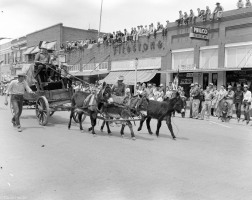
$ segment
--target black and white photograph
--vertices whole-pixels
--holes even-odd
[[[180,0],[30,0],[0,0],[0,200],[252,200],[252,22],[252,9],[251,0],[200,0],[188,1]]]

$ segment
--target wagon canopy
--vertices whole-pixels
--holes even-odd
[[[22,73],[25,73],[27,75],[26,80],[29,86],[34,85],[36,81],[34,75],[34,64],[23,64],[22,69]]]

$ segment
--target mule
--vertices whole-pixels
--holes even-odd
[[[124,137],[124,129],[127,124],[130,130],[132,139],[134,140],[136,139],[132,126],[130,119],[136,116],[139,116],[140,114],[139,109],[138,109],[140,105],[140,98],[137,96],[135,96],[131,98],[129,104],[127,105],[124,104],[122,105],[114,103],[108,104],[104,104],[104,105],[101,109],[101,113],[104,115],[105,119],[114,119],[116,122],[116,119],[124,120],[126,121],[119,121],[116,123],[121,123],[122,125],[120,132],[121,136]],[[101,131],[103,130],[104,126],[106,120],[104,120],[102,125],[101,127]]]
[[[70,119],[68,125],[68,129],[72,128],[71,127],[71,122],[75,112],[77,109],[79,125],[81,131],[83,130],[82,123],[82,115],[86,113],[86,114],[90,116],[91,126],[88,130],[88,131],[92,131],[92,134],[96,134],[94,130],[95,125],[96,127],[97,115],[97,110],[93,111],[89,110],[88,107],[83,107],[84,101],[90,93],[88,93],[79,91],[75,93],[74,94],[71,99],[71,107]],[[111,90],[109,86],[105,83],[103,83],[102,89],[98,92],[97,97],[97,102],[98,108],[96,109],[100,109],[102,103],[107,101],[107,99],[109,99],[111,95]],[[108,123],[107,124],[108,131],[109,135],[111,133]]]
[[[124,104],[128,104],[125,106],[128,106],[127,108],[130,109],[130,110],[133,115],[134,116],[138,116],[140,114],[137,110],[137,105],[140,99],[137,95],[135,96],[134,96],[130,98],[130,102],[128,103],[127,103],[123,101],[123,103],[124,105],[118,105],[119,106],[124,106],[126,105]],[[107,121],[104,120],[101,126],[100,130],[103,131],[103,129],[105,125],[105,122]],[[114,118],[110,117],[111,120]]]
[[[149,134],[154,134],[151,130],[150,123],[151,119],[154,118],[158,120],[156,132],[156,136],[158,137],[159,135],[159,131],[163,120],[165,120],[169,130],[173,139],[177,138],[174,134],[173,129],[171,122],[171,118],[172,114],[173,111],[177,111],[179,114],[185,107],[185,101],[181,98],[179,93],[177,92],[176,92],[174,97],[170,99],[167,99],[162,102],[160,102],[152,100],[148,100],[147,98],[143,99],[143,102],[140,104],[144,104],[144,109],[142,109],[143,106],[140,107],[140,111],[141,110],[147,111],[142,118],[140,122],[140,124],[138,130],[139,131],[141,130],[144,122],[146,119],[146,123]]]

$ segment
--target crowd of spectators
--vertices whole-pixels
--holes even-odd
[[[125,29],[122,31],[116,31],[112,33],[108,33],[101,36],[96,40],[90,40],[90,39],[75,41],[68,41],[64,44],[62,44],[61,49],[65,49],[66,51],[70,51],[75,49],[79,49],[88,48],[89,44],[93,44],[98,43],[98,45],[103,44],[109,45],[117,43],[123,43],[133,41],[138,41],[139,36],[147,36],[147,38],[153,37],[156,38],[157,33],[161,32],[163,37],[167,35],[169,20],[167,20],[165,25],[164,25],[157,21],[156,27],[153,23],[144,26],[140,25],[136,27],[133,27],[129,30]],[[202,21],[210,20],[211,21],[215,19],[218,20],[222,18],[222,14],[224,9],[218,1],[214,10],[212,13],[208,5],[205,9],[197,8],[197,14],[191,9],[189,13],[185,12],[179,11],[179,17],[176,21],[178,26],[192,24],[196,23],[196,19],[202,19]],[[238,0],[237,5],[238,9],[251,7],[251,3],[250,0],[246,0],[245,6],[242,0]]]
[[[246,124],[249,124],[250,118],[251,106],[252,100],[251,91],[248,90],[248,85],[244,84],[243,89],[241,85],[237,85],[236,90],[233,90],[233,86],[229,85],[226,90],[225,86],[221,86],[218,91],[215,86],[211,83],[209,85],[204,91],[201,86],[197,83],[191,84],[190,97],[190,118],[199,119],[204,120],[205,113],[208,120],[210,115],[215,116],[219,118],[224,122],[228,122],[233,116],[233,107],[235,107],[237,119],[239,123],[241,119],[241,112],[242,106],[244,111],[244,117],[243,121],[246,121]]]
[[[167,34],[167,26],[169,22],[170,21],[166,21],[167,23],[165,26],[163,25],[159,22],[157,22],[156,26],[156,28],[152,22],[149,26],[145,25],[146,26],[141,25],[136,27],[132,27],[131,30],[124,29],[124,31],[117,31],[112,33],[104,34],[102,37],[98,38],[98,43],[100,44],[104,43],[107,44],[122,43],[130,41],[138,41],[139,37],[139,36],[146,35],[149,39],[152,34],[155,39],[158,32],[161,32],[163,36],[166,36]]]
[[[191,9],[189,14],[186,12],[179,11],[179,17],[176,21],[178,26],[184,25],[188,25],[190,22],[191,24],[195,23],[196,19],[202,19],[203,21],[210,20],[210,21],[215,20],[213,19],[219,20],[223,17],[222,16],[224,9],[220,4],[218,1],[214,10],[212,14],[209,6],[208,7],[207,5],[205,10],[203,9],[197,8],[197,14],[194,14],[194,11]],[[237,8],[239,9],[244,8],[244,5],[243,0],[238,0],[237,4]],[[245,7],[246,8],[251,7],[251,3],[250,0],[246,0]]]

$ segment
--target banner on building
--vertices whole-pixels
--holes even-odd
[[[191,27],[190,33],[189,36],[191,38],[199,39],[208,40],[209,38],[208,34],[208,30],[207,28],[197,27]]]

